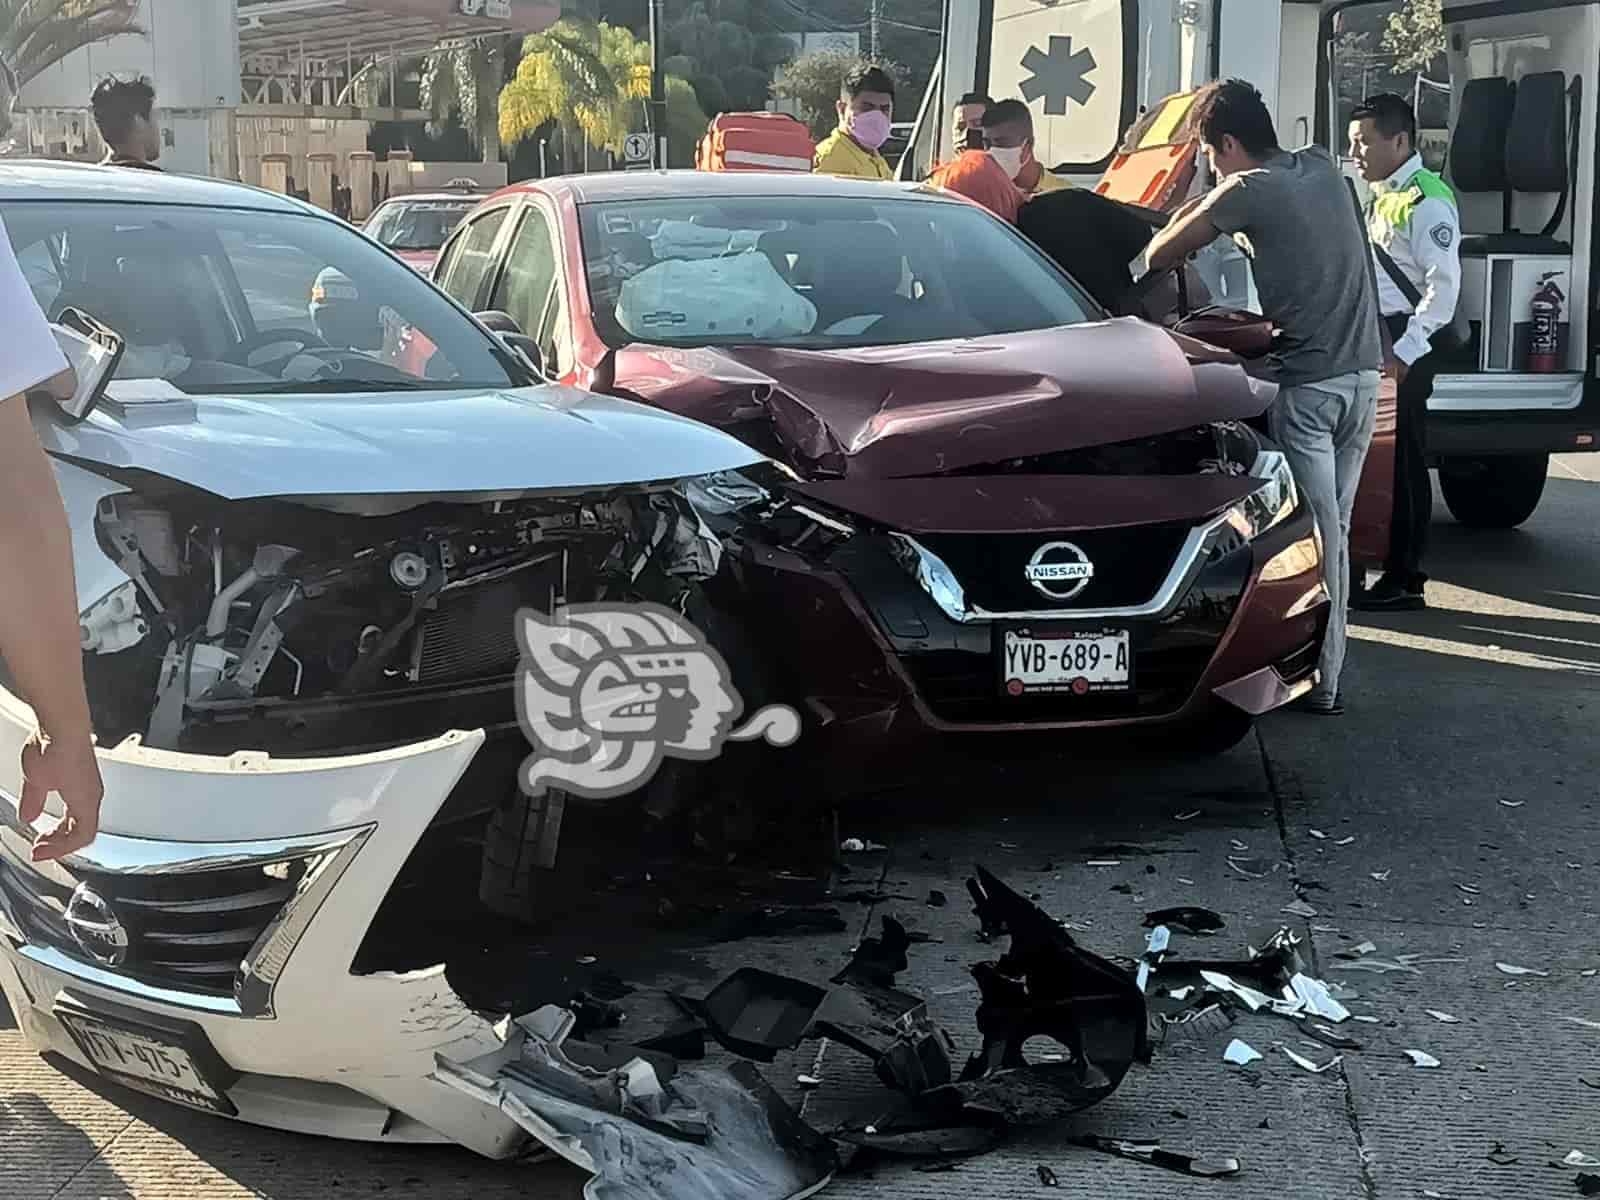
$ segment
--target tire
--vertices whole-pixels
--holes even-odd
[[[594,809],[595,803],[552,788],[539,798],[529,797],[514,783],[510,794],[492,810],[484,834],[479,890],[480,901],[496,914],[524,924],[535,922],[540,904],[548,907],[557,870],[562,826],[569,804]],[[702,806],[720,796],[749,798],[764,795],[762,788],[747,786],[766,763],[764,746],[727,744],[717,761],[691,762],[669,757],[663,760],[649,782],[636,791],[603,803],[633,827],[664,828],[676,820],[691,818]],[[757,652],[740,622],[714,606],[697,590],[686,614],[726,659],[749,715],[769,701],[773,688]],[[757,813],[728,804],[723,823],[735,842]]]
[[[484,836],[479,887],[480,902],[496,914],[520,922],[531,922],[541,889],[554,867],[569,794],[552,788],[539,797],[531,797],[515,787],[511,795],[492,810]]]
[[[1471,528],[1510,529],[1517,527],[1530,518],[1540,503],[1548,472],[1548,454],[1532,454],[1474,458],[1454,458],[1443,460],[1439,469],[1441,490],[1447,505],[1458,522]]]

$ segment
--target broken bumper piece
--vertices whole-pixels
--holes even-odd
[[[545,1008],[518,1022],[505,1051],[470,1064],[439,1058],[434,1077],[442,1083],[508,1116],[541,1144],[593,1176],[585,1188],[586,1200],[699,1200],[723,1196],[752,1200],[793,1200],[814,1194],[830,1181],[839,1164],[833,1144],[804,1123],[748,1062],[725,1070],[670,1071],[668,1080],[642,1058],[606,1072],[584,1066],[566,1051],[572,1014]]]

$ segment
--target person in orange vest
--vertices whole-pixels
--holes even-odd
[[[1008,222],[1015,223],[1019,209],[1026,198],[1007,175],[1003,167],[985,150],[970,149],[963,151],[952,161],[937,168],[927,181],[929,185],[959,194],[975,201]]]
[[[864,65],[851,71],[843,81],[837,106],[839,127],[816,147],[813,169],[818,174],[873,180],[892,181],[893,171],[878,150],[889,137],[894,102],[894,82],[887,72],[878,66]]]

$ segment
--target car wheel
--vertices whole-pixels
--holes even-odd
[[[1441,491],[1451,512],[1460,523],[1472,528],[1513,529],[1531,517],[1540,502],[1548,473],[1548,454],[1533,454],[1472,458],[1444,459],[1439,468]]]
[[[755,838],[758,826],[785,807],[765,783],[771,749],[762,743],[726,743],[716,760],[702,762],[666,757],[643,788],[601,803],[554,789],[532,798],[517,788],[492,811],[484,835],[479,891],[481,903],[497,914],[524,923],[536,921],[539,908],[560,903],[548,893],[556,885],[562,826],[569,804],[591,810],[600,805],[626,823],[655,849],[691,853],[695,846],[708,853],[729,855]],[[685,613],[729,664],[747,716],[772,700],[774,691],[759,655],[742,624],[696,590]]]
[[[542,884],[555,867],[569,793],[552,788],[536,798],[517,790],[492,810],[484,835],[479,886],[479,899],[490,911],[517,921],[531,921]]]

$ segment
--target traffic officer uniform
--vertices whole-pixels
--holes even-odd
[[[1432,488],[1424,454],[1427,405],[1437,367],[1429,338],[1452,321],[1459,294],[1460,276],[1459,246],[1461,231],[1455,196],[1439,175],[1424,168],[1419,154],[1413,154],[1394,174],[1372,185],[1373,197],[1368,213],[1369,236],[1375,245],[1382,248],[1421,297],[1415,307],[1380,262],[1376,263],[1379,308],[1392,339],[1394,356],[1408,368],[1398,388],[1395,482],[1390,551],[1380,589],[1365,599],[1386,601],[1381,607],[1421,607],[1425,580],[1421,565],[1431,520]]]

